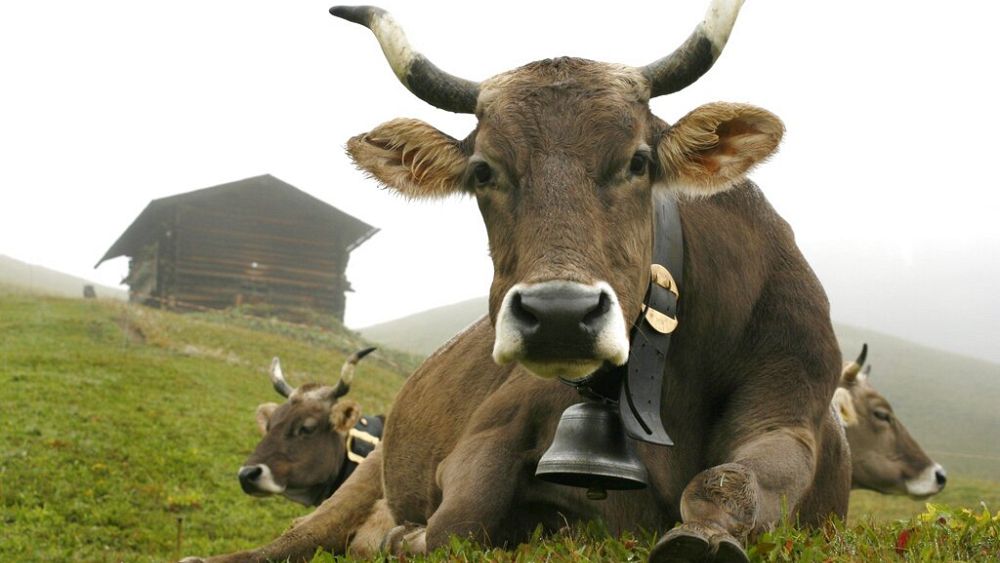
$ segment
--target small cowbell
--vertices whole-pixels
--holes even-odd
[[[635,453],[630,439],[626,436],[617,407],[601,402],[588,401],[572,405],[564,411],[557,426],[552,443],[539,461],[535,476],[549,482],[566,485],[587,488],[589,499],[605,499],[607,489],[617,490],[645,488],[649,483],[646,469]]]

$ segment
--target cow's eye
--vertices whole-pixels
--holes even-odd
[[[880,409],[873,410],[873,415],[878,419],[885,422],[891,422],[892,416],[888,411]]]
[[[300,435],[308,435],[313,433],[316,429],[316,424],[310,425],[304,425],[300,427],[299,432]]]
[[[636,153],[631,159],[629,166],[629,172],[634,176],[644,176],[647,172],[649,160],[648,156],[642,153]]]
[[[484,186],[492,182],[494,178],[494,174],[492,168],[485,162],[480,161],[473,165],[472,174],[477,186]]]

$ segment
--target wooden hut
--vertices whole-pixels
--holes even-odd
[[[352,290],[345,273],[350,253],[379,230],[272,176],[264,175],[151,201],[98,262],[125,255],[130,258],[127,282],[133,302],[178,309],[224,308],[245,304],[270,305],[277,311],[307,308],[343,319],[346,293]]]

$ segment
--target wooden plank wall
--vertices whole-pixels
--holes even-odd
[[[223,308],[241,304],[266,304],[281,307],[303,307],[332,314],[342,319],[344,308],[346,253],[329,225],[292,216],[279,209],[255,207],[229,207],[225,209],[179,205],[172,240],[176,248],[172,260],[172,280],[163,280],[170,285],[166,292],[180,305],[191,304],[201,307]]]

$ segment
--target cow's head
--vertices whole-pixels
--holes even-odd
[[[842,373],[840,384],[834,395],[833,403],[844,424],[852,455],[852,486],[890,494],[905,494],[915,498],[925,498],[938,493],[944,488],[947,479],[945,469],[928,456],[896,416],[890,404],[869,382],[870,365],[862,371],[867,353],[866,343],[857,360],[846,365]]]
[[[330,13],[371,28],[397,76],[412,93],[442,109],[476,115],[478,125],[468,137],[460,141],[417,119],[395,119],[348,141],[348,151],[358,166],[386,186],[412,198],[432,198],[464,193],[476,198],[486,226],[494,270],[488,310],[496,332],[493,359],[500,364],[519,362],[539,376],[580,378],[606,363],[621,365],[628,359],[630,324],[638,317],[649,277],[652,241],[652,196],[654,189],[702,197],[725,190],[740,182],[749,169],[772,154],[782,137],[783,124],[768,111],[747,105],[718,103],[702,106],[670,126],[649,111],[649,98],[681,90],[707,71],[722,51],[742,2],[715,1],[694,33],[673,53],[642,68],[571,58],[544,59],[476,84],[443,72],[410,47],[401,29],[385,11],[370,7],[334,7]]]
[[[263,438],[238,472],[239,481],[244,492],[256,496],[279,494],[307,506],[320,504],[342,480],[341,475],[347,461],[346,438],[361,416],[360,406],[353,401],[341,398],[348,392],[357,361],[375,349],[366,349],[352,355],[344,364],[338,385],[331,386],[309,383],[294,389],[284,378],[278,358],[273,359],[270,372],[275,391],[288,399],[283,404],[267,403],[258,406],[256,420]]]

